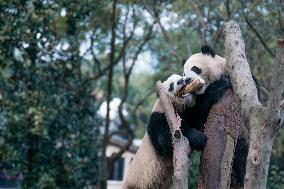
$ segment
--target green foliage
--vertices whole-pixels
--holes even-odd
[[[23,177],[22,188],[36,188],[40,189],[47,188],[57,189],[62,188],[70,189],[75,188],[82,188],[95,185],[98,175],[98,127],[100,120],[94,116],[98,105],[91,94],[92,88],[89,81],[87,83],[88,73],[82,71],[85,65],[83,58],[79,54],[79,46],[90,24],[87,20],[92,18],[93,11],[96,10],[91,2],[70,1],[62,1],[58,3],[47,1],[1,1],[0,24],[1,22],[0,49],[1,72],[0,77],[0,90],[2,97],[2,118],[0,130],[0,136],[3,141],[0,150],[0,160],[7,165],[4,171],[11,175],[20,173]],[[66,10],[66,15],[60,16],[62,10]],[[65,43],[70,44],[65,48],[61,48]]]
[[[191,163],[189,173],[189,189],[196,189],[197,187],[199,175],[199,170],[200,158],[201,152],[193,151],[191,155]]]
[[[108,0],[63,0],[59,1],[1,0],[0,7],[0,90],[2,97],[0,119],[0,161],[8,163],[7,171],[11,174],[23,174],[23,188],[81,188],[94,184],[98,178],[98,152],[100,145],[98,138],[98,129],[103,123],[96,115],[96,111],[101,103],[106,100],[106,76],[109,63],[112,1]],[[154,3],[166,35],[162,33],[159,24],[155,23],[150,41],[142,48],[141,52],[149,52],[151,56],[144,60],[145,56],[140,57],[140,62],[146,62],[151,71],[144,73],[136,62],[131,74],[127,91],[128,98],[124,104],[128,112],[127,120],[138,138],[143,136],[156,95],[154,87],[157,80],[163,80],[173,73],[182,74],[182,59],[189,57],[191,53],[199,52],[200,46],[204,43],[213,45],[219,55],[223,56],[224,49],[222,37],[219,33],[227,15],[225,1],[200,1],[186,2],[182,0],[170,1],[144,1],[123,0],[118,2],[116,13],[116,45],[115,58],[122,52],[123,57],[114,66],[113,92],[112,97],[124,97],[125,90],[122,61],[131,61],[154,20],[149,12],[153,11]],[[265,0],[261,2],[247,1],[243,8],[239,1],[230,1],[231,17],[240,24],[246,45],[246,55],[253,72],[264,88],[269,89],[272,72],[272,56],[264,47],[256,33],[252,30],[244,18],[243,9],[256,30],[274,54],[275,40],[284,33],[279,16],[283,9],[277,2]],[[279,166],[271,168],[268,187],[283,183],[279,176],[284,167],[283,160],[283,129],[280,129],[272,155],[273,164]],[[199,154],[194,152],[190,172],[191,188],[196,188],[199,159]],[[130,37],[135,24],[137,28],[123,53],[124,37]],[[100,75],[95,81],[88,79]],[[204,21],[205,27],[200,23],[200,19]],[[99,62],[95,62],[95,55]],[[148,6],[146,11],[144,3]],[[125,14],[129,11],[128,18]]]
[[[283,189],[284,187],[284,171],[281,171],[277,165],[271,165],[270,167],[267,183],[267,188],[270,189]]]
[[[29,81],[24,78],[30,75],[19,77],[23,79],[9,81],[5,78],[3,86],[3,91],[4,108],[3,115],[5,120],[1,130],[1,134],[4,138],[5,142],[0,153],[2,161],[11,163],[15,168],[14,173],[18,172],[24,175],[23,188],[47,188],[53,185],[62,188],[80,187],[94,183],[94,177],[96,174],[97,151],[96,146],[97,134],[97,129],[94,124],[94,111],[91,105],[93,102],[88,89],[83,87],[82,82],[72,74],[72,70],[69,70],[69,76],[62,77],[63,69],[49,64],[49,67],[42,68],[35,72],[35,81],[28,86]],[[57,76],[59,80],[54,80]]]

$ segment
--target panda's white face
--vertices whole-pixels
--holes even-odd
[[[214,57],[200,53],[198,53],[193,55],[188,59],[184,65],[184,71],[183,76],[187,84],[194,80],[198,78],[202,78],[205,82],[201,89],[198,90],[194,93],[199,94],[203,94],[208,86],[215,81],[218,80],[225,71],[225,68],[226,64],[225,59],[217,55]]]
[[[181,76],[176,74],[172,74],[167,80],[163,82],[163,84],[166,88],[167,93],[170,98],[170,99],[175,106],[178,110],[182,110],[183,108],[187,106],[191,106],[191,104],[193,101],[193,95],[189,94],[182,96],[175,96],[177,95],[174,95],[187,85],[186,84],[184,78]]]
[[[179,75],[175,74],[174,74],[170,76],[167,80],[163,82],[164,85],[167,89],[168,95],[171,96],[172,96],[182,88],[185,84],[183,77]]]

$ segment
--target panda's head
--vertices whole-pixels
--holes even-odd
[[[181,76],[176,74],[172,74],[168,79],[163,82],[163,84],[166,89],[168,95],[171,101],[175,107],[179,111],[183,111],[184,109],[185,108],[192,105],[194,101],[194,99],[193,95],[189,94],[184,95],[182,96],[178,96],[176,95],[180,90],[186,86],[186,84],[184,78]]]
[[[189,83],[195,79],[200,78],[204,80],[205,82],[201,88],[194,93],[199,94],[203,94],[208,86],[212,83],[220,78],[222,74],[225,74],[226,70],[226,63],[225,59],[215,54],[215,50],[210,47],[205,45],[201,49],[201,53],[198,53],[193,55],[188,59],[186,61],[184,65],[184,69],[183,76],[187,84],[188,83]]]

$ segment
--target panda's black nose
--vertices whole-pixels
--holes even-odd
[[[184,80],[182,79],[181,79],[177,81],[177,85],[179,85],[183,84]]]
[[[185,80],[186,85],[187,84],[190,83],[191,79],[192,78],[188,78],[186,79]]]

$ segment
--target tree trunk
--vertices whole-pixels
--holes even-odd
[[[200,174],[198,184],[198,189],[204,189],[208,188],[213,189],[230,189],[231,179],[232,165],[234,156],[235,148],[238,140],[239,134],[243,135],[242,137],[248,138],[248,135],[244,136],[247,130],[244,126],[245,126],[243,120],[241,116],[232,89],[228,89],[224,94],[220,100],[212,107],[208,115],[207,120],[205,124],[205,133],[207,137],[207,142],[203,150],[201,155],[200,168]]]
[[[111,37],[111,44],[110,42],[111,51],[109,55],[109,57],[110,69],[108,74],[107,95],[107,110],[106,114],[105,127],[102,145],[102,153],[100,163],[100,189],[107,189],[107,181],[108,177],[107,162],[106,151],[108,143],[109,128],[110,120],[110,105],[112,93],[112,89],[113,71],[113,67],[115,59],[115,45],[116,35],[115,30],[116,24],[115,20],[116,16],[116,6],[117,0],[113,0],[112,9],[111,24],[112,22]]]
[[[281,121],[280,110],[280,104],[283,92],[284,80],[284,40],[278,40],[278,48],[276,58],[276,62],[274,65],[274,73],[271,84],[270,96],[267,107],[263,107],[259,101],[256,86],[254,83],[245,54],[245,46],[241,31],[237,23],[233,21],[229,21],[224,24],[223,31],[225,38],[225,57],[228,65],[228,69],[235,95],[239,102],[242,116],[243,116],[247,123],[250,131],[250,142],[246,168],[245,187],[247,189],[265,189],[266,185],[269,165],[273,142]]]

